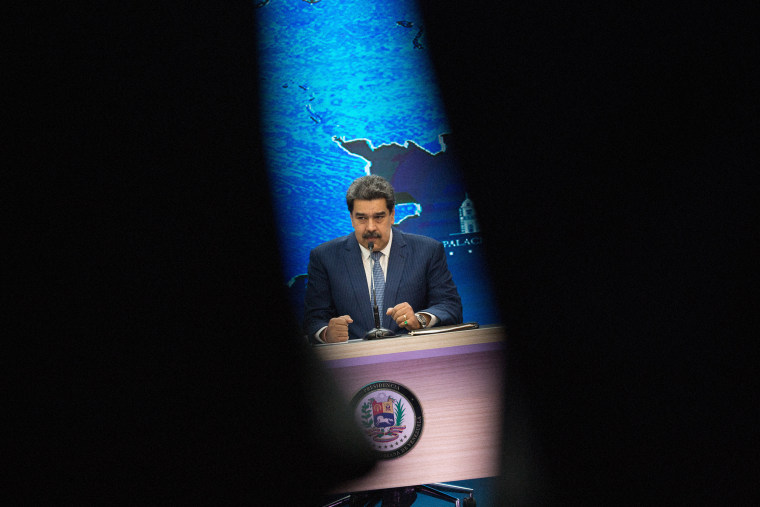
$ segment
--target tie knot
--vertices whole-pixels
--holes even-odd
[[[372,251],[371,254],[373,260],[377,262],[382,254],[382,252],[378,251]]]

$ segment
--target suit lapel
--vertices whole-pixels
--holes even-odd
[[[344,246],[343,253],[343,259],[346,272],[352,286],[355,298],[355,307],[359,315],[351,315],[355,322],[362,327],[369,325],[365,330],[366,331],[374,327],[374,320],[364,268],[361,256],[361,251],[357,241],[353,233],[347,236]]]
[[[397,300],[402,275],[407,255],[407,245],[404,236],[402,232],[394,228],[390,254],[388,261],[388,272],[386,275],[386,284],[384,300],[387,307],[403,302]],[[383,327],[389,327],[391,318],[386,315],[382,315]]]

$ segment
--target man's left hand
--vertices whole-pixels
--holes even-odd
[[[390,308],[386,311],[386,315],[390,315],[399,327],[414,330],[421,328],[421,324],[416,317],[413,308],[406,302],[404,302]]]

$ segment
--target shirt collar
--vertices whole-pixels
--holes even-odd
[[[393,238],[393,230],[391,227],[390,231],[389,238],[387,245],[380,251],[387,257],[389,257],[391,247]],[[370,258],[370,253],[369,249],[360,244],[359,245],[360,249],[362,252],[362,258]]]

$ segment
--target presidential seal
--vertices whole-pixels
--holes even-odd
[[[351,404],[356,422],[372,447],[382,459],[391,459],[399,457],[411,450],[419,440],[423,426],[423,415],[421,406],[416,396],[407,387],[392,381],[377,381],[364,386],[353,398]]]

